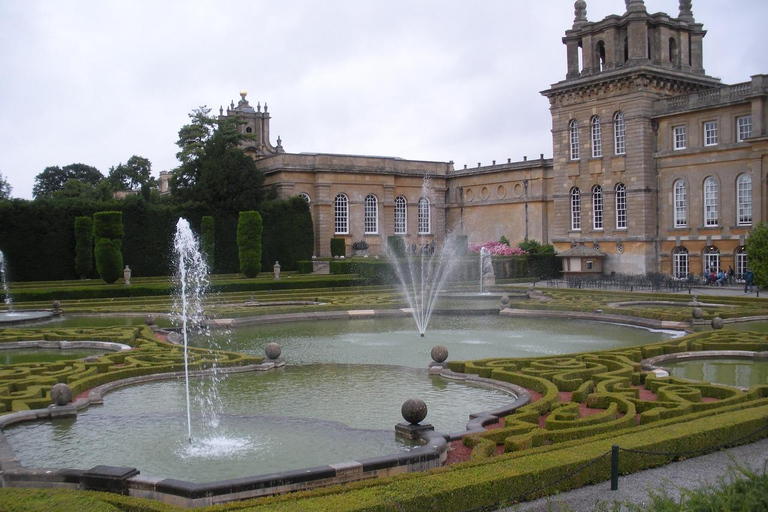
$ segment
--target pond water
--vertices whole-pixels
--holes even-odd
[[[417,369],[376,365],[326,365],[290,366],[272,371],[230,375],[219,383],[219,393],[223,401],[218,428],[203,427],[199,413],[193,417],[193,444],[187,444],[184,389],[182,380],[150,383],[115,391],[107,395],[103,406],[92,406],[76,418],[25,424],[7,429],[5,433],[17,456],[25,466],[87,468],[101,464],[136,467],[146,476],[160,476],[202,482],[296,469],[405,451],[414,446],[409,442],[395,437],[394,424],[403,421],[399,409],[407,398],[420,397],[427,403],[429,411],[425,422],[446,433],[463,431],[471,413],[503,407],[514,399],[509,394],[444,379]]]
[[[747,388],[755,385],[768,384],[768,360],[752,360],[737,358],[724,358],[722,359],[703,359],[674,362],[670,361],[662,363],[663,367],[668,370],[672,376],[693,380]]]

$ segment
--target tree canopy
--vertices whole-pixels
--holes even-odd
[[[8,182],[6,178],[0,172],[0,200],[10,199],[11,197],[12,186]]]
[[[754,282],[759,286],[764,288],[768,287],[768,224],[761,222],[750,233],[746,241],[746,247],[749,269],[754,273]]]
[[[61,168],[58,166],[51,166],[47,167],[39,174],[35,178],[35,183],[33,187],[33,195],[35,199],[44,198],[50,198],[54,197],[54,192],[63,189],[66,183],[71,180],[76,180],[84,184],[88,184],[94,187],[100,180],[104,179],[104,175],[96,168],[82,163],[74,163]]]
[[[146,158],[134,155],[129,158],[125,164],[121,162],[117,166],[111,167],[107,179],[114,190],[131,189],[131,190],[145,186],[154,184],[154,179],[151,175],[151,162]]]
[[[177,144],[181,150],[176,155],[181,164],[174,170],[171,180],[171,192],[174,198],[181,201],[195,201],[205,203],[210,207],[235,212],[257,209],[265,195],[263,188],[264,176],[257,168],[255,162],[241,150],[240,143],[249,136],[238,131],[238,125],[241,121],[236,118],[217,119],[210,115],[210,109],[203,106],[189,113],[191,122],[180,129]]]

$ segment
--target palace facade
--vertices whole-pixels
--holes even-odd
[[[402,235],[408,244],[443,243],[447,232],[461,232],[473,243],[499,239],[503,234],[514,244],[527,238],[553,244],[560,254],[577,246],[602,256],[602,272],[642,273],[661,272],[681,277],[731,265],[741,276],[749,259],[743,247],[751,226],[768,218],[766,174],[768,170],[768,75],[758,75],[743,83],[728,86],[704,72],[703,43],[706,32],[694,17],[691,1],[680,0],[677,17],[662,13],[648,14],[643,0],[625,0],[626,12],[593,22],[588,20],[585,0],[575,2],[573,26],[565,32],[566,78],[540,93],[551,102],[553,159],[543,158],[458,169],[450,162],[428,162],[386,157],[285,152],[280,141],[270,143],[268,105],[252,107],[243,92],[239,102],[219,111],[221,116],[240,116],[253,140],[245,149],[266,175],[266,185],[276,187],[280,198],[299,194],[309,202],[315,229],[316,256],[330,256],[330,238],[342,237],[350,244],[364,239],[373,255],[383,253],[387,235]]]

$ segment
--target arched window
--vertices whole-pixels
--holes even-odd
[[[626,154],[626,148],[625,125],[623,112],[619,111],[614,114],[614,151],[616,155],[622,155]]]
[[[580,191],[578,187],[573,187],[570,194],[571,218],[571,230],[581,230],[581,204]]]
[[[578,124],[576,120],[571,120],[569,124],[569,142],[570,152],[569,152],[571,160],[579,160],[579,137]]]
[[[596,61],[598,64],[600,72],[605,69],[606,59],[606,55],[605,44],[602,40],[597,43],[596,48]]]
[[[591,131],[592,153],[592,157],[595,158],[602,157],[602,136],[601,125],[599,116],[593,116],[591,120]]]
[[[306,193],[303,192],[298,194],[299,196],[300,197],[309,204],[311,204],[311,200],[310,196]]]
[[[703,259],[704,271],[707,272],[713,271],[716,273],[720,268],[720,252],[718,248],[714,246],[709,246],[704,249],[703,255]]]
[[[616,221],[616,229],[627,229],[627,199],[626,188],[623,183],[618,183],[615,188],[615,199]]]
[[[751,176],[747,174],[741,174],[737,180],[737,221],[738,225],[752,225],[752,183]]]
[[[370,194],[365,197],[364,221],[365,229],[365,234],[378,234],[378,201],[376,195]]]
[[[741,246],[736,249],[735,255],[735,270],[736,278],[740,280],[742,279],[747,267],[747,254],[745,246]]]
[[[669,61],[675,66],[679,65],[679,59],[677,42],[675,38],[671,37],[669,40]]]
[[[407,202],[404,196],[399,196],[395,199],[394,218],[394,230],[395,234],[406,234],[407,230]]]
[[[592,207],[593,229],[598,230],[603,230],[603,195],[601,186],[595,185],[592,190]]]
[[[684,227],[688,225],[687,216],[687,189],[685,181],[681,180],[677,180],[674,184],[674,227]]]
[[[718,226],[718,195],[719,189],[717,180],[713,177],[708,177],[704,183],[704,226]]]
[[[334,230],[335,234],[349,234],[349,202],[347,196],[344,194],[339,194],[335,197],[334,204]]]
[[[430,204],[429,198],[424,197],[420,197],[418,205],[418,234],[429,234],[431,231]]]
[[[689,273],[689,252],[685,247],[679,246],[673,250],[673,277],[677,279],[686,279]]]

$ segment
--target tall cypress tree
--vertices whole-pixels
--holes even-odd
[[[108,284],[113,284],[121,277],[123,264],[122,253],[122,239],[123,235],[122,212],[117,211],[95,212],[93,224],[95,243],[96,268],[101,278]]]
[[[238,252],[240,264],[240,272],[251,278],[256,277],[261,268],[261,250],[263,227],[261,215],[256,211],[245,211],[239,213],[237,232],[237,238]]]

